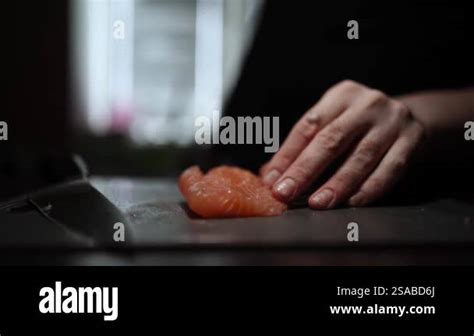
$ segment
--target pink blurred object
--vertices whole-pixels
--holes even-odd
[[[135,110],[132,104],[122,104],[120,105],[114,105],[111,110],[110,130],[109,128],[110,133],[119,134],[123,134],[127,132],[130,128],[132,124],[134,118],[134,114]]]

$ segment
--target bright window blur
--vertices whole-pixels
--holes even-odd
[[[105,135],[110,133],[126,135],[136,143],[145,144],[190,143],[194,136],[194,121],[196,116],[211,115],[216,110],[220,111],[227,93],[231,90],[255,28],[261,1],[256,0],[74,0],[72,8],[74,20],[72,60],[75,86],[74,96],[78,107],[78,121],[82,127],[97,135]]]

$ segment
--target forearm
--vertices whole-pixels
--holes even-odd
[[[409,106],[415,118],[424,125],[428,138],[432,139],[436,139],[444,134],[459,131],[460,137],[464,132],[464,124],[468,121],[474,121],[474,87],[455,90],[445,90],[416,93],[402,96],[398,98]]]

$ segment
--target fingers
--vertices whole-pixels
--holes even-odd
[[[385,153],[395,140],[397,133],[389,127],[384,127],[371,130],[356,148],[337,172],[322,186],[309,198],[309,204],[311,208],[318,209],[325,209],[334,207],[343,202],[359,188],[362,183],[378,164]]]
[[[349,205],[354,206],[364,206],[374,201],[389,191],[406,170],[407,165],[410,159],[423,138],[424,130],[418,123],[412,123],[397,140],[389,150],[383,159],[375,170],[362,185],[358,191],[349,199]]]
[[[263,178],[263,181],[266,185],[271,186],[291,164],[298,156],[311,140],[315,134],[318,127],[318,125],[309,121],[307,117],[303,117],[294,127],[278,152],[273,157],[266,168],[266,172]]]
[[[280,149],[274,156],[263,171],[263,180],[266,185],[272,186],[290,166],[311,141],[319,130],[323,129],[325,126],[339,116],[346,109],[346,101],[341,98],[342,90],[350,91],[351,82],[347,81],[332,88],[325,93],[318,103],[309,110],[295,125],[288,136]],[[350,93],[345,93],[346,96]]]
[[[288,202],[296,198],[303,192],[320,176],[330,163],[340,156],[359,135],[366,131],[365,120],[357,113],[344,113],[320,132],[313,139],[284,173],[273,187],[274,196],[284,202]]]
[[[344,163],[334,175],[309,198],[309,204],[312,208],[321,209],[331,208],[349,200],[350,205],[357,206],[368,204],[388,191],[400,176],[407,162],[421,141],[423,134],[423,127],[412,118],[409,108],[401,102],[392,99],[381,92],[350,81],[345,81],[330,89],[312,109],[295,125],[278,153],[260,170],[264,183],[272,187],[274,196],[285,203],[295,199],[308,189],[316,179],[320,178],[329,165],[342,155],[350,154]]]

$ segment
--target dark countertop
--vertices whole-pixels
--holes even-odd
[[[385,264],[474,264],[474,201],[443,199],[429,201],[415,205],[377,207],[357,209],[353,208],[324,211],[314,211],[307,208],[293,209],[279,217],[206,220],[196,218],[189,214],[175,182],[171,180],[142,180],[95,178],[93,184],[128,216],[132,224],[134,243],[147,250],[140,260],[145,263],[156,263],[239,264],[318,264],[324,265],[343,264],[356,265]],[[359,224],[359,242],[347,242],[347,225],[352,222]],[[153,254],[157,247],[165,250],[166,254]]]
[[[144,247],[201,247],[205,246],[220,247],[347,247],[355,245],[371,247],[375,246],[388,247],[413,246],[474,245],[474,203],[449,199],[442,199],[415,205],[360,208],[349,208],[324,211],[315,211],[308,208],[291,209],[279,217],[253,218],[215,219],[208,220],[200,219],[188,211],[174,180],[141,180],[96,178],[92,181],[94,186],[122,211],[126,213],[132,225],[134,244]],[[359,243],[351,243],[347,241],[347,225],[353,222],[359,225]]]
[[[280,217],[203,220],[190,214],[178,190],[175,180],[165,179],[143,179],[96,177],[91,179],[92,185],[123,212],[127,221],[126,248],[104,248],[98,247],[62,251],[34,249],[24,249],[16,250],[14,259],[1,253],[0,263],[5,264],[104,265],[419,265],[474,265],[474,200],[439,199],[408,205],[391,205],[356,209],[349,208],[326,211],[314,211],[307,208],[291,209]],[[359,227],[359,242],[347,241],[348,224],[356,222]]]

